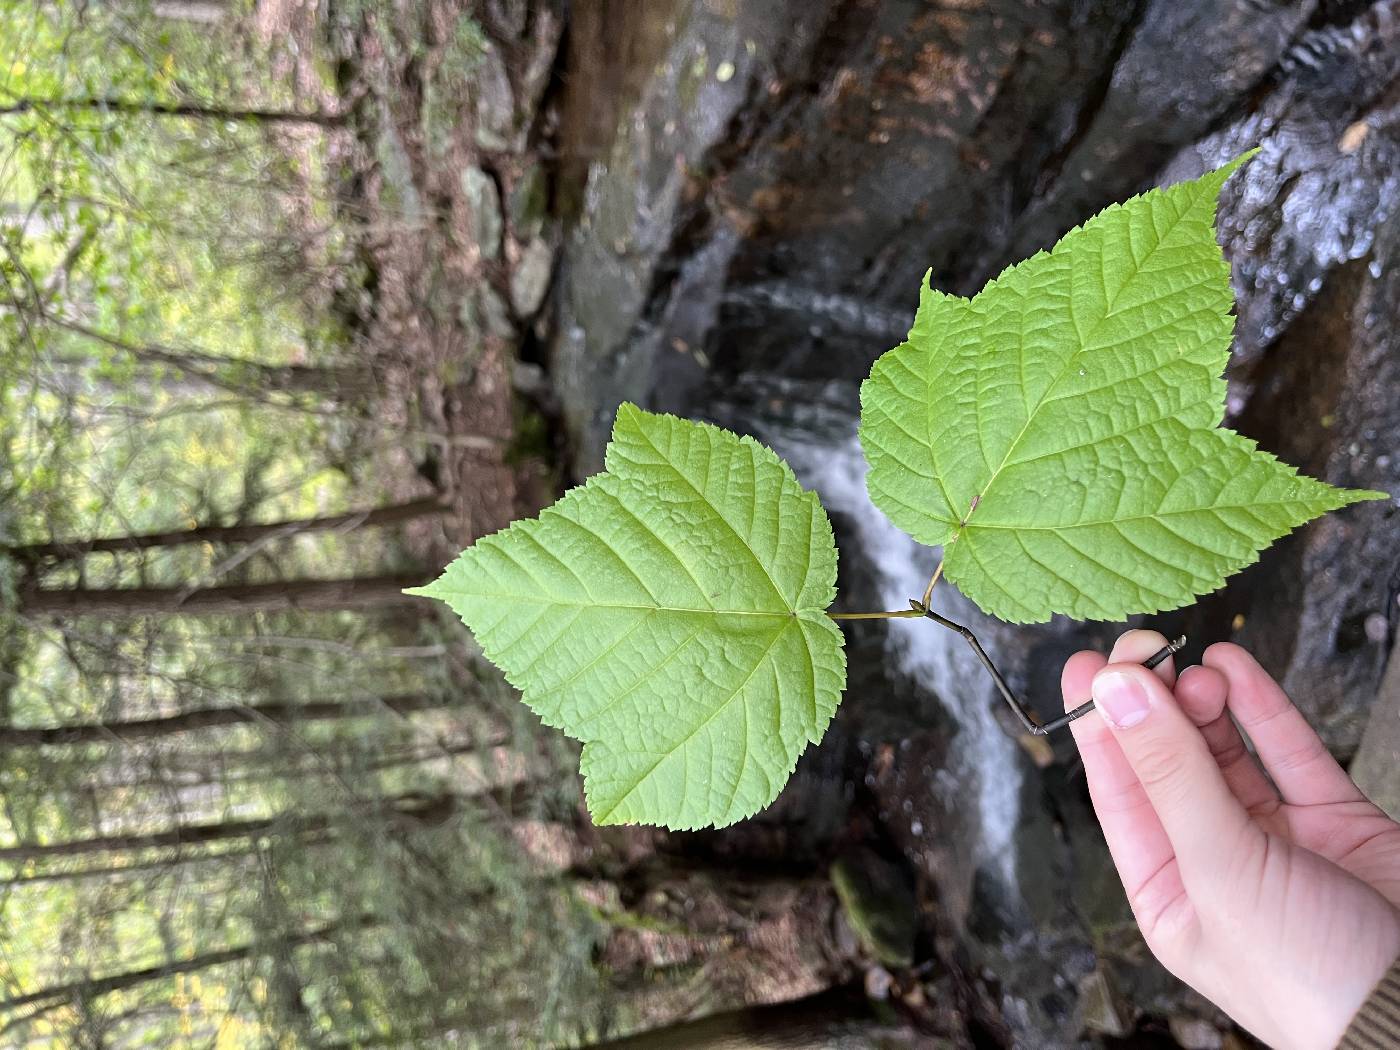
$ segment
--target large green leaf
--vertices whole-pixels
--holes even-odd
[[[617,415],[605,471],[539,515],[476,543],[419,593],[442,599],[462,617],[482,647],[545,722],[584,742],[581,764],[590,811],[597,823],[651,823],[679,829],[733,823],[773,801],[807,743],[819,741],[837,706],[846,675],[841,633],[824,613],[834,597],[837,560],[829,520],[814,495],[803,491],[787,466],[753,439],[624,405]]]
[[[1257,559],[1259,549],[1308,519],[1351,502],[1387,494],[1340,490],[1300,475],[1234,432],[1220,429],[1226,388],[1222,376],[1232,338],[1230,272],[1215,239],[1214,218],[1218,191],[1244,157],[1203,177],[1111,207],[1063,238],[1055,247],[1009,269],[969,301],[924,288],[909,340],[880,358],[862,389],[861,440],[868,462],[871,499],[900,527],[922,543],[945,546],[945,574],[985,610],[1009,622],[1039,622],[1055,613],[1106,620],[1172,608],[1219,587],[1230,574]]]

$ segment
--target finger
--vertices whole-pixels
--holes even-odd
[[[1198,726],[1230,789],[1250,814],[1262,813],[1278,805],[1282,800],[1257,763],[1227,710],[1228,683],[1223,673],[1212,667],[1195,665],[1182,670],[1174,693],[1178,702],[1187,716]]]
[[[1091,689],[1098,709],[1131,767],[1167,836],[1179,864],[1182,882],[1193,897],[1206,891],[1226,873],[1237,848],[1251,848],[1262,843],[1259,832],[1229,788],[1201,732],[1184,713],[1162,679],[1137,663],[1111,663],[1096,674]]]
[[[1123,633],[1115,643],[1109,657],[1109,663],[1133,662],[1141,664],[1168,646],[1168,640],[1157,631],[1136,629]],[[1170,688],[1175,685],[1176,677],[1174,655],[1169,655],[1152,670]]]
[[[1260,759],[1286,802],[1296,805],[1311,805],[1358,801],[1364,796],[1335,760],[1283,690],[1245,649],[1230,643],[1218,643],[1205,650],[1204,665],[1218,669],[1228,681],[1228,708],[1252,741]]]
[[[1100,653],[1086,650],[1074,654],[1066,663],[1062,672],[1061,683],[1066,710],[1071,710],[1089,700],[1093,676],[1107,663],[1107,658]]]
[[[1171,844],[1135,774],[1103,719],[1091,716],[1070,723],[1085,769],[1092,803],[1133,912],[1149,938],[1175,906],[1186,899]],[[1093,677],[1108,661],[1097,652],[1079,652],[1067,662],[1061,679],[1067,711],[1082,704],[1089,696]]]

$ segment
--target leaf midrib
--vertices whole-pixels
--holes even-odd
[[[1079,346],[1066,359],[1060,371],[1045,389],[1028,415],[1024,424],[1007,449],[1001,462],[974,498],[974,504],[958,524],[949,543],[954,542],[967,527],[973,513],[987,497],[999,476],[1009,463],[1013,454],[1052,392],[1070,371],[1077,359],[1087,351],[1092,337],[1113,314],[1114,303],[1142,273],[1149,259],[1158,252],[1195,206],[1196,201],[1192,201],[1189,206],[1184,207],[1141,261],[1134,259],[1133,274],[1122,283],[1112,297],[1106,300],[1103,314],[1096,319],[1087,334],[1080,333],[1076,324],[1075,333]],[[1073,300],[1073,286],[1069,298],[1070,321],[1074,323]],[[950,506],[950,510],[957,514],[957,509]]]
[[[462,599],[503,599],[519,604],[536,604],[553,605],[569,608],[588,608],[653,612],[666,612],[715,616],[748,616],[768,618],[799,618],[803,612],[824,613],[824,609],[817,607],[786,608],[782,610],[734,610],[714,608],[693,608],[676,606],[567,600],[551,596],[524,595],[517,592],[454,591],[440,590],[434,595]]]
[[[770,662],[774,650],[787,629],[786,625],[773,635],[765,649],[755,660],[753,666],[743,680],[717,705],[715,709],[673,746],[659,755],[656,760],[621,793],[606,814],[600,815],[600,819],[606,822],[638,787],[655,772],[662,763],[682,750],[703,730],[724,712],[741,696],[760,668]],[[805,634],[798,630],[808,657],[808,664],[813,662]],[[736,792],[732,794],[726,807],[726,814],[737,796],[737,779]],[[747,732],[745,736],[747,762]],[[683,797],[677,808],[684,804]]]
[[[1305,499],[1267,499],[1248,503],[1218,504],[1169,510],[1161,510],[1147,513],[1089,521],[1047,525],[1041,524],[991,524],[983,522],[965,523],[968,528],[1017,532],[1028,531],[1060,531],[1145,520],[1157,520],[1180,515],[1214,513],[1222,511],[1249,511],[1257,507],[1285,507],[1291,505],[1311,506],[1316,502]]]
[[[751,544],[728,519],[710,497],[670,460],[667,452],[661,449],[644,428],[638,427],[636,431],[658,456],[675,477],[682,481],[714,514],[746,552],[751,560],[768,584],[776,598],[786,604],[787,600],[770,571]],[[752,453],[747,450],[756,479],[758,464],[752,460]],[[711,459],[706,460],[707,482]],[[774,508],[776,513],[780,513],[780,504]],[[618,472],[618,476],[626,477],[624,473]],[[755,500],[757,488],[755,483]],[[713,445],[710,450],[713,454]]]

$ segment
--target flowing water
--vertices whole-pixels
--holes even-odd
[[[983,667],[960,636],[925,619],[899,618],[886,621],[884,645],[890,668],[943,707],[955,729],[944,763],[926,764],[926,789],[936,797],[943,812],[968,811],[966,824],[975,830],[975,841],[964,844],[974,869],[995,874],[1005,895],[1016,896],[1016,840],[1022,783],[1020,748],[994,716],[994,689]],[[920,545],[891,523],[869,499],[865,482],[866,465],[856,434],[856,419],[848,412],[857,404],[855,390],[845,384],[824,385],[814,399],[812,385],[769,381],[762,384],[764,413],[740,410],[748,426],[790,464],[805,487],[815,490],[835,522],[842,561],[854,561],[870,574],[869,587],[885,610],[907,609],[911,597],[920,597],[937,561],[937,551]],[[933,605],[942,613],[980,632],[981,613],[945,582],[936,589]],[[938,833],[911,812],[908,827],[914,839]],[[771,411],[774,405],[807,407],[785,416]],[[847,411],[822,402],[824,395],[837,405],[841,396],[849,396]],[[854,611],[847,600],[838,599],[836,609]]]

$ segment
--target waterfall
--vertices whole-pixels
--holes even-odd
[[[976,800],[978,835],[976,858],[979,867],[997,873],[1007,889],[1015,890],[1016,833],[1020,807],[1021,759],[1016,742],[999,725],[988,702],[991,684],[980,664],[960,636],[923,619],[904,618],[887,621],[889,654],[900,671],[939,698],[960,728],[950,748],[951,766],[934,773],[929,788],[940,793],[949,808],[965,805],[970,787]],[[790,462],[805,485],[815,489],[829,511],[842,513],[855,524],[855,539],[875,571],[877,590],[886,609],[907,609],[909,598],[920,596],[934,567],[933,553],[899,530],[870,502],[865,483],[866,463],[854,433],[827,442],[787,431],[773,443],[776,451]],[[979,611],[949,585],[943,582],[935,592],[934,606],[956,620],[975,626]]]

